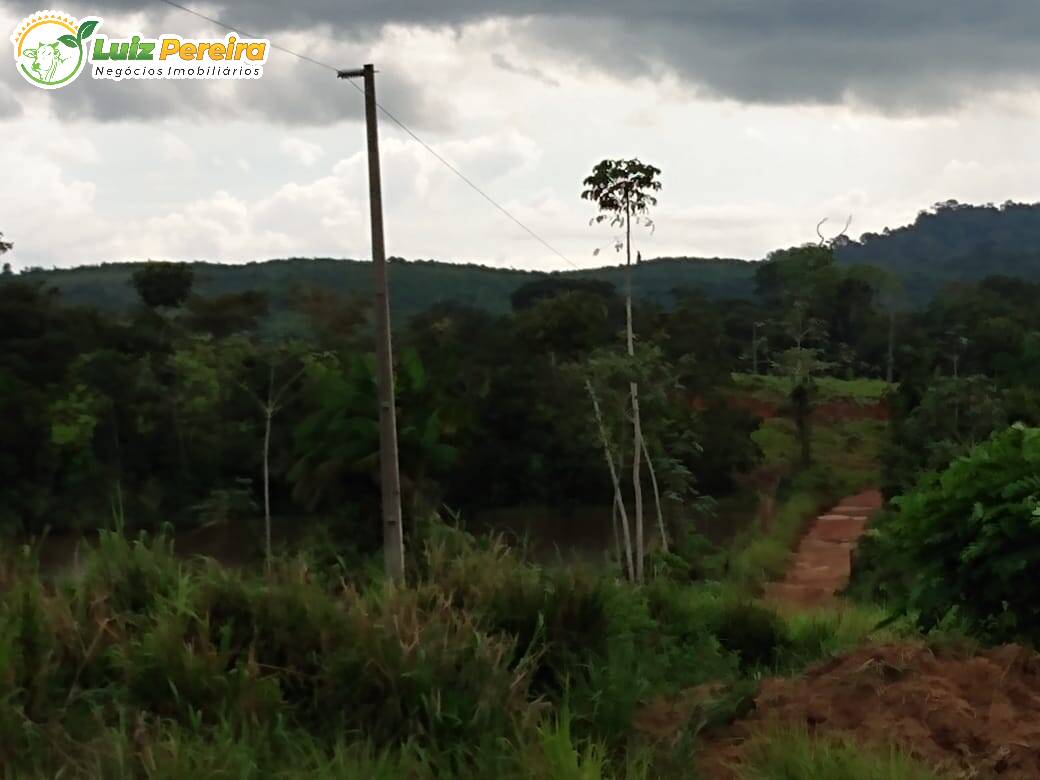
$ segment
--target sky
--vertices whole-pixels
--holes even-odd
[[[644,256],[763,257],[772,250],[816,239],[815,225],[826,216],[835,231],[852,215],[851,237],[911,222],[919,211],[947,198],[973,203],[1040,200],[1040,5],[1033,0],[845,0],[649,0],[645,2],[520,0],[313,0],[183,3],[336,68],[376,63],[379,102],[563,256],[554,254],[489,204],[405,133],[386,120],[380,125],[387,252],[396,256],[542,270],[614,264],[614,228],[589,223],[595,212],[580,196],[582,180],[602,158],[636,157],[663,170],[653,230],[637,230],[634,243]],[[244,262],[282,257],[370,257],[365,140],[361,95],[327,69],[272,50],[260,81],[96,81],[86,73],[64,89],[40,91],[19,78],[9,44],[0,71],[0,229],[16,248],[4,258],[17,268],[152,259]],[[108,35],[224,36],[224,29],[157,1],[53,2],[75,17],[99,16]],[[19,0],[0,0],[0,26],[9,32],[39,7]]]

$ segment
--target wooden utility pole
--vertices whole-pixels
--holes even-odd
[[[404,583],[404,556],[400,482],[395,409],[395,399],[389,307],[389,295],[385,253],[382,208],[374,66],[366,63],[361,70],[337,72],[339,78],[363,78],[366,116],[371,220],[372,254],[375,284],[375,317],[377,372],[377,388],[379,407],[380,455],[385,570],[388,577],[394,583]]]

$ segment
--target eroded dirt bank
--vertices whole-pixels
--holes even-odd
[[[956,778],[1000,778],[1010,780],[1034,780],[1040,776],[1040,653],[1015,645],[1001,646],[973,656],[937,653],[920,644],[868,647],[818,665],[797,678],[765,680],[756,698],[756,708],[748,717],[709,738],[701,769],[705,777],[724,779],[735,777],[745,743],[758,731],[773,725],[806,729],[815,736],[844,735],[873,748],[899,747],[914,757]]]

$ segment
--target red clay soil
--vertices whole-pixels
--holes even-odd
[[[765,586],[765,598],[776,605],[807,608],[823,606],[835,600],[835,595],[847,585],[851,571],[851,554],[870,519],[882,506],[882,496],[878,490],[868,490],[844,499],[837,505],[815,519],[800,543],[793,556],[785,578],[781,582],[770,583]]]
[[[816,665],[799,677],[765,679],[755,697],[753,710],[741,720],[704,736],[697,775],[712,780],[737,780],[745,749],[760,734],[774,727],[806,731],[814,737],[845,737],[872,749],[898,748],[950,778],[998,778],[1002,780],[1034,780],[1040,777],[1040,653],[1012,644],[974,655],[932,650],[919,642],[866,647]],[[828,602],[848,579],[850,550],[881,502],[877,491],[868,491],[846,499],[814,522],[795,555],[786,579],[769,587],[766,596],[782,607],[797,609]],[[711,683],[647,705],[633,725],[653,740],[674,740],[723,689]]]
[[[850,401],[830,401],[814,405],[810,416],[816,422],[840,422],[856,420],[889,420],[889,409],[885,403],[863,404]],[[728,399],[727,403],[733,407],[743,409],[763,419],[770,419],[784,415],[783,407],[778,403],[748,396],[739,396]],[[699,406],[695,398],[694,405],[698,408],[705,408],[702,402]]]
[[[913,757],[954,778],[992,778],[1023,780],[1040,778],[1040,654],[1011,644],[971,657],[937,654],[921,644],[868,647],[816,666],[799,678],[765,680],[756,699],[756,709],[745,719],[710,737],[700,765],[704,778],[727,780],[738,776],[744,744],[757,733],[772,724],[805,729],[817,737],[842,735],[873,747],[897,746]]]

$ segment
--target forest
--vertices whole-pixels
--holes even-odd
[[[383,575],[377,406],[371,304],[360,264],[296,260],[229,268],[191,263],[152,262],[0,275],[0,457],[6,478],[0,507],[0,765],[10,777],[624,777],[843,778],[1036,777],[1040,742],[959,735],[926,719],[927,736],[880,730],[866,741],[837,727],[838,710],[750,727],[780,685],[791,702],[800,680],[853,658],[842,687],[901,685],[924,664],[1002,664],[1007,685],[1036,671],[1040,620],[1032,575],[1040,550],[1040,269],[1020,238],[1040,226],[1040,206],[971,207],[949,202],[921,214],[912,226],[852,241],[843,235],[773,252],[763,262],[661,260],[591,273],[540,274],[392,261],[396,399],[407,583],[390,584]],[[817,610],[791,609],[768,598],[816,515],[852,494],[879,488],[885,504],[853,553],[848,587]],[[656,169],[633,161],[606,161],[589,176],[585,198],[602,218],[636,229],[655,204]],[[1009,694],[1010,713],[1028,721],[1026,706]],[[609,194],[624,180],[624,204]]]
[[[912,224],[879,233],[863,233],[857,240],[843,233],[833,246],[838,265],[875,265],[900,278],[905,299],[915,307],[924,307],[951,283],[979,281],[989,275],[1004,275],[1040,282],[1040,260],[1029,249],[1040,234],[1040,205],[1008,202],[1000,206],[963,204],[950,200],[921,211]],[[367,262],[321,258],[292,258],[236,265],[198,261],[189,263],[194,271],[194,293],[204,297],[252,291],[265,293],[268,308],[260,329],[271,336],[301,335],[308,325],[298,317],[296,298],[310,288],[367,296],[372,283]],[[540,279],[590,279],[608,282],[620,289],[625,283],[625,269],[609,264],[597,269],[556,271],[548,273],[454,262],[390,257],[395,321],[401,324],[439,302],[450,300],[500,315],[511,311],[510,295],[518,288]],[[724,258],[664,257],[643,260],[633,273],[633,296],[671,309],[677,290],[697,289],[713,300],[754,298],[756,262]],[[139,302],[129,279],[139,263],[104,263],[67,268],[24,267],[19,274],[60,290],[64,302],[124,313]]]

